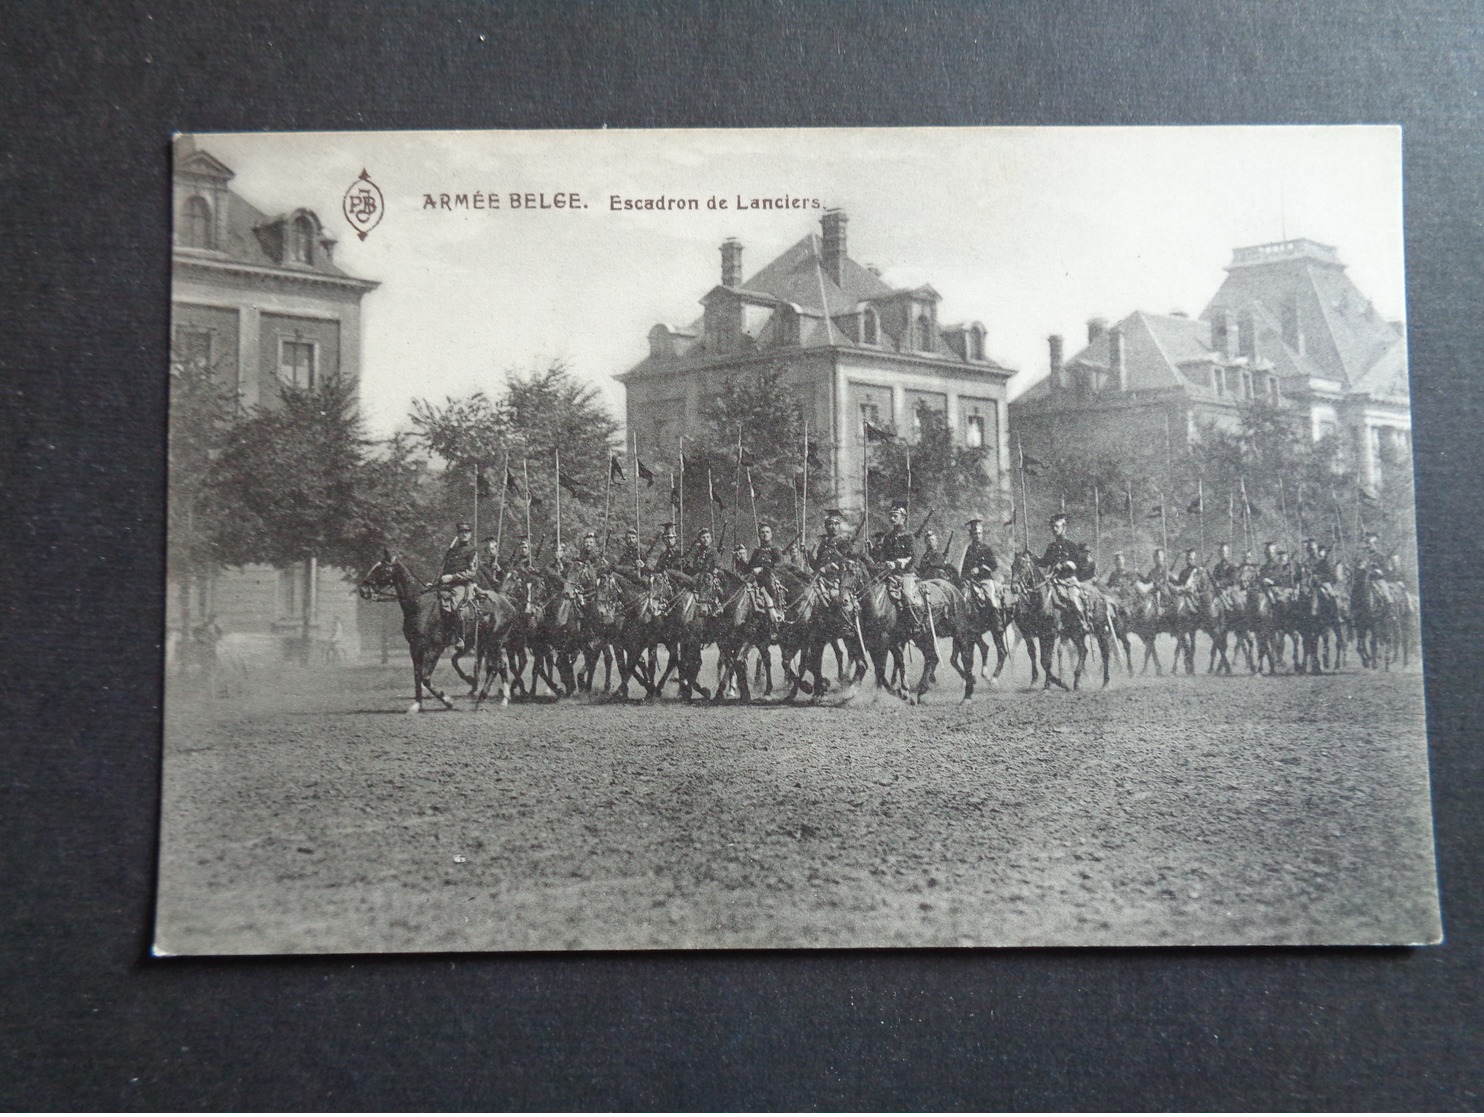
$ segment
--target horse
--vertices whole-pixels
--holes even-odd
[[[1350,601],[1356,645],[1363,666],[1374,669],[1378,666],[1388,671],[1398,652],[1401,641],[1401,615],[1392,585],[1363,565],[1356,573],[1351,589]]]
[[[1053,683],[1064,690],[1070,690],[1052,669],[1058,630],[1055,615],[1047,610],[1044,591],[1045,582],[1035,558],[1028,550],[1021,550],[1012,561],[1010,580],[1011,607],[1014,623],[1031,659],[1031,687],[1044,675],[1044,689],[1049,689]],[[1040,667],[1039,674],[1037,668],[1038,651]]]
[[[465,619],[458,613],[445,613],[437,601],[437,584],[425,584],[412,571],[405,561],[383,548],[382,559],[372,566],[358,584],[358,593],[365,600],[396,600],[403,611],[403,633],[408,645],[414,673],[414,699],[407,712],[411,714],[423,711],[424,692],[436,698],[449,710],[453,704],[432,682],[433,671],[444,650],[464,635]],[[464,672],[458,663],[468,649],[451,657],[451,664],[473,693],[478,680]]]
[[[1056,635],[1070,640],[1077,654],[1073,672],[1072,690],[1078,689],[1088,653],[1087,636],[1095,638],[1102,659],[1102,686],[1107,687],[1110,681],[1110,636],[1117,641],[1119,633],[1115,617],[1115,604],[1094,584],[1086,581],[1067,586],[1048,579],[1041,584],[1043,611],[1054,619]],[[1069,596],[1074,590],[1081,595],[1083,606],[1079,609]]]
[[[523,612],[503,590],[490,591],[478,589],[476,595],[479,618],[476,637],[476,678],[480,670],[484,671],[484,684],[476,699],[476,709],[484,702],[495,679],[500,680],[499,701],[501,706],[507,706],[509,701],[510,677],[505,651],[508,642],[523,620]]]
[[[1013,611],[1006,607],[1003,589],[995,584],[986,585],[981,581],[969,580],[957,582],[969,605],[969,624],[975,635],[975,643],[984,666],[983,673],[990,684],[997,682],[1009,655],[1005,635],[1013,621]],[[987,632],[993,640],[997,659],[993,674],[988,673],[988,647],[983,638]]]
[[[964,692],[960,702],[966,704],[972,700],[975,687],[974,656],[979,634],[971,622],[971,607],[964,590],[947,579],[919,579],[904,575],[900,583],[900,597],[898,612],[898,631],[905,640],[909,640],[923,653],[924,665],[917,684],[908,697],[910,703],[919,703],[934,679],[935,669],[940,660],[936,644],[941,635],[952,640],[951,664],[964,680]]]

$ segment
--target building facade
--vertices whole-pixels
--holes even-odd
[[[1060,336],[1049,340],[1049,375],[1019,396],[1010,409],[1010,435],[1030,456],[1062,456],[1072,449],[1131,461],[1181,450],[1208,424],[1235,429],[1245,405],[1261,400],[1296,413],[1316,441],[1332,434],[1367,488],[1380,483],[1390,449],[1410,455],[1410,406],[1405,335],[1402,323],[1383,320],[1347,276],[1334,247],[1302,239],[1234,249],[1225,280],[1198,319],[1137,311],[1110,327],[1102,318],[1089,321],[1086,346],[1065,361]]]
[[[258,405],[273,406],[280,382],[308,388],[327,376],[360,377],[361,299],[379,284],[345,274],[333,261],[334,242],[314,212],[299,207],[270,216],[231,190],[232,170],[185,136],[175,143],[173,183],[172,368],[186,362],[210,369],[222,384],[235,392],[241,414]],[[288,569],[252,567],[175,585],[166,623],[179,630],[214,614],[226,634],[248,638],[264,651],[301,650],[302,640],[325,641],[334,633],[349,652],[358,649],[357,605],[339,570],[320,568],[314,561]]]
[[[731,238],[721,246],[720,281],[701,298],[702,315],[684,327],[657,323],[648,333],[649,354],[618,378],[627,388],[627,424],[640,446],[676,450],[680,437],[701,432],[707,403],[731,378],[746,377],[767,364],[780,363],[827,460],[838,501],[861,507],[865,424],[894,429],[904,438],[912,439],[919,405],[941,412],[960,444],[987,448],[986,473],[998,488],[1008,469],[1006,385],[1013,372],[986,356],[986,330],[981,322],[945,326],[938,321],[939,294],[930,286],[896,290],[847,254],[847,214],[831,209],[821,218],[821,233],[806,236],[745,280],[742,244]]]

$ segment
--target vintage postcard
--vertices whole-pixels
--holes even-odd
[[[179,135],[173,143],[169,571],[163,795],[155,952],[160,955],[589,949],[1435,943],[1442,937],[1434,862],[1416,573],[1399,129],[1384,126],[260,134]]]

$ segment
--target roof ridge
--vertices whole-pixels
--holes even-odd
[[[1156,330],[1150,328],[1147,313],[1140,309],[1136,309],[1129,317],[1136,317],[1142,320],[1147,332],[1153,340],[1156,348],[1177,385],[1182,387],[1186,386],[1185,378],[1180,374],[1177,364],[1173,361],[1161,340]]]

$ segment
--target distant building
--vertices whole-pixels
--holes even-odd
[[[930,286],[896,290],[847,255],[845,212],[831,209],[821,218],[822,235],[809,234],[744,281],[742,244],[731,238],[721,246],[720,282],[702,297],[703,315],[682,328],[658,323],[649,332],[649,356],[617,378],[627,387],[627,423],[642,450],[657,446],[673,453],[681,436],[701,431],[706,404],[730,378],[747,375],[772,362],[787,362],[788,379],[824,449],[840,501],[860,503],[864,423],[893,428],[912,439],[919,404],[943,413],[958,442],[989,449],[986,471],[995,485],[1007,470],[1006,385],[1013,372],[988,358],[984,324],[941,325],[938,316],[939,294]]]
[[[1098,318],[1089,321],[1086,347],[1064,361],[1062,338],[1049,338],[1050,373],[1010,406],[1010,433],[1031,456],[1058,456],[1073,448],[1130,459],[1166,455],[1197,437],[1202,424],[1236,427],[1244,405],[1263,399],[1301,414],[1315,440],[1333,434],[1368,488],[1380,480],[1385,448],[1410,453],[1410,408],[1403,324],[1385,321],[1351,282],[1333,247],[1301,239],[1235,249],[1225,280],[1199,319],[1137,311],[1112,326]]]
[[[229,188],[234,172],[186,136],[175,143],[173,193],[172,364],[192,363],[207,367],[235,391],[243,412],[258,404],[272,405],[281,381],[309,387],[325,376],[360,377],[361,299],[379,283],[348,275],[333,263],[334,242],[314,212],[299,207],[268,216]],[[286,570],[250,567],[178,589],[170,598],[169,625],[193,624],[214,612],[226,633],[255,635],[271,646],[294,645],[308,631],[312,639],[327,638],[339,616],[345,640],[355,652],[357,608],[340,571],[319,568],[313,562]]]

